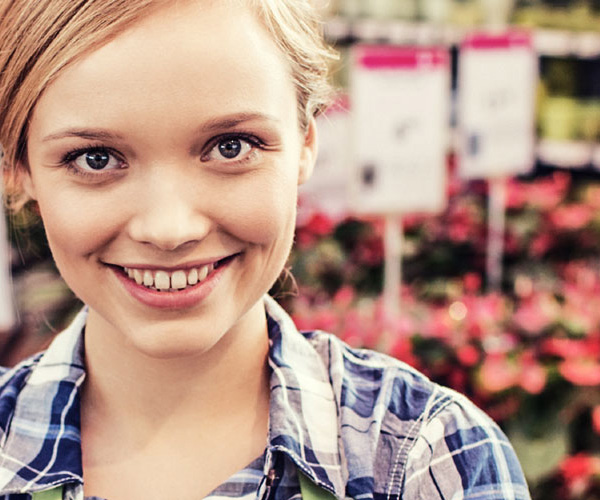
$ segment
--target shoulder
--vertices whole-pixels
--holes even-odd
[[[28,379],[40,360],[42,353],[39,353],[24,360],[11,369],[3,367],[0,370],[0,436],[3,437],[8,428],[19,396]]]
[[[424,421],[407,457],[403,482],[404,498],[426,498],[431,495],[449,499],[459,491],[462,498],[484,498],[489,500],[514,499],[530,499],[529,492],[518,460],[506,436],[492,420],[464,397],[455,394],[449,403],[437,413]]]
[[[343,405],[351,408],[360,406],[363,415],[368,408],[374,413],[378,406],[386,409],[380,414],[384,420],[392,416],[403,421],[412,421],[421,423],[430,415],[434,414],[453,400],[457,394],[434,383],[421,373],[405,363],[389,356],[372,350],[352,348],[333,335],[319,331],[301,332],[318,353],[323,361],[328,366],[332,382],[341,384]]]
[[[314,347],[329,367],[332,383],[338,386],[342,440],[350,463],[362,462],[361,469],[365,470],[365,455],[373,462],[371,469],[374,497],[419,498],[444,498],[529,499],[529,492],[518,461],[506,436],[493,421],[465,397],[452,390],[434,383],[421,373],[402,362],[380,353],[351,348],[334,336],[317,331],[303,334]],[[361,459],[354,459],[360,453]]]

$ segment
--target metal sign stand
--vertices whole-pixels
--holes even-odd
[[[488,210],[488,227],[487,250],[486,263],[487,285],[488,291],[499,291],[502,285],[504,242],[506,211],[506,178],[503,177],[489,179]]]

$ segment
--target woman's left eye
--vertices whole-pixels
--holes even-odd
[[[257,145],[255,142],[247,138],[234,136],[230,137],[226,137],[219,140],[214,145],[207,154],[205,158],[207,160],[240,160],[245,158]]]

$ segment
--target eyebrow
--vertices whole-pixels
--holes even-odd
[[[198,132],[205,133],[231,128],[250,121],[263,121],[276,123],[280,123],[280,119],[274,116],[257,112],[244,112],[222,117],[209,119],[198,128]],[[59,131],[46,136],[42,140],[45,142],[73,137],[91,140],[123,139],[122,135],[116,134],[102,129],[74,128]]]
[[[257,112],[245,112],[207,120],[197,130],[204,133],[230,128],[232,128],[246,122],[253,121],[263,121],[267,122],[280,123],[280,119],[274,116]]]
[[[121,135],[100,129],[67,129],[49,135],[44,137],[41,141],[46,142],[71,137],[81,138],[90,140],[122,139]]]

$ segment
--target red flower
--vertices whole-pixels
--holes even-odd
[[[568,483],[581,479],[587,479],[596,474],[600,473],[600,458],[584,453],[578,453],[578,454],[565,458],[560,466],[560,472]]]
[[[383,262],[384,254],[383,242],[381,238],[375,235],[373,235],[359,242],[357,247],[354,252],[354,256],[359,263],[371,266],[379,265]]]
[[[480,290],[482,281],[481,276],[477,273],[473,272],[469,272],[464,275],[463,280],[463,284],[464,288],[467,293],[475,293]]]
[[[311,233],[315,235],[322,236],[328,235],[333,231],[334,225],[332,221],[329,217],[322,213],[314,213],[304,227],[304,229]]]
[[[468,344],[469,345],[464,345],[458,348],[456,352],[457,357],[460,363],[465,366],[468,367],[474,366],[478,362],[480,358],[480,354],[477,348],[472,345]]]

